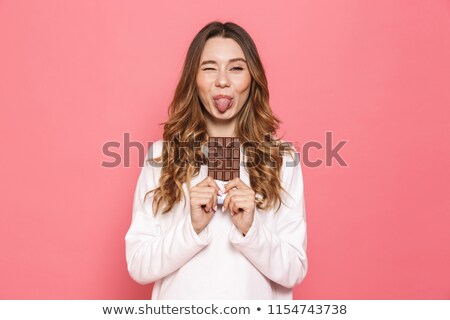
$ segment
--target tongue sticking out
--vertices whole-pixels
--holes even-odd
[[[233,101],[225,98],[222,98],[220,99],[215,100],[215,104],[219,111],[223,113],[230,108],[232,102]]]

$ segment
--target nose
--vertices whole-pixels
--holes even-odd
[[[218,74],[217,79],[216,77],[215,85],[222,88],[230,85],[228,76],[226,72],[220,71]]]

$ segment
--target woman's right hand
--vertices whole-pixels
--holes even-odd
[[[190,211],[191,219],[193,227],[197,234],[201,232],[208,224],[212,218],[214,213],[217,209],[217,194],[223,194],[215,180],[211,177],[207,177],[202,181],[195,186],[190,190]]]

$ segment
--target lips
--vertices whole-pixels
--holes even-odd
[[[232,100],[232,97],[228,95],[216,95],[212,98],[215,100],[220,99],[227,99]]]
[[[217,109],[222,113],[223,113],[228,110],[231,106],[233,101],[233,99],[231,96],[225,95],[217,95],[213,97],[214,103]]]

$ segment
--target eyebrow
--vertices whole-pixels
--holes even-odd
[[[227,62],[230,63],[240,61],[245,62],[243,63],[247,63],[245,59],[241,58],[235,58],[231,59]],[[217,62],[213,60],[206,60],[201,63],[201,66],[207,64],[217,64]]]

